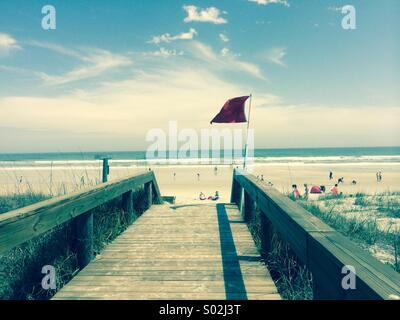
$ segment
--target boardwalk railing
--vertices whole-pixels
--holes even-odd
[[[236,170],[233,175],[231,202],[237,203],[247,221],[256,207],[260,210],[262,251],[268,253],[271,247],[272,234],[276,232],[282,240],[287,242],[300,261],[306,265],[313,275],[314,299],[400,299],[400,275],[388,266],[383,264],[348,239],[275,189],[258,180],[255,176]],[[354,276],[356,288],[352,289],[342,285],[345,277],[349,275],[349,270],[355,271],[349,276]]]
[[[128,216],[128,220],[133,219],[133,190],[144,186],[146,198],[145,200],[149,207],[153,203],[161,203],[162,200],[158,186],[153,172],[147,172],[126,179],[104,183],[82,192],[78,192],[44,201],[0,215],[0,255],[27,241],[42,235],[65,223],[75,220],[76,236],[73,240],[77,249],[78,262],[80,269],[85,266],[93,259],[93,211],[90,211],[122,195],[124,209]]]

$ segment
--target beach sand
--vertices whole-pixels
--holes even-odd
[[[344,177],[344,184],[339,186],[339,191],[347,194],[361,192],[369,194],[400,191],[400,163],[382,163],[378,164],[364,163],[337,163],[335,164],[254,164],[248,170],[257,176],[263,175],[266,182],[270,182],[280,191],[284,193],[291,192],[291,184],[297,184],[301,194],[304,193],[304,183],[310,185],[325,185],[328,193],[339,177]],[[72,164],[60,166],[37,166],[22,167],[9,165],[0,167],[0,194],[21,193],[25,191],[39,192],[56,195],[68,193],[94,185],[100,181],[101,175],[101,162],[85,166]],[[221,197],[220,201],[229,203],[233,166],[219,166],[216,173],[213,165],[178,165],[176,166],[155,166],[150,168],[155,172],[162,195],[177,197],[177,203],[197,202],[201,191],[207,196],[214,195],[217,190]],[[111,160],[109,181],[122,178],[150,169],[145,167],[123,166],[114,166]],[[381,171],[383,176],[382,182],[376,182],[376,171]],[[334,180],[329,180],[328,176],[331,169],[334,174]],[[357,185],[350,184],[353,179],[357,181]]]

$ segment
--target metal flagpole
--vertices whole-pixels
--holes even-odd
[[[249,105],[249,111],[247,124],[246,141],[244,153],[244,159],[243,170],[246,170],[247,161],[248,151],[248,140],[250,124],[251,109],[252,103],[252,94],[250,94]]]

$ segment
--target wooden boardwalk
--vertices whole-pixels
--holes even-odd
[[[103,252],[55,295],[54,299],[85,299],[140,300],[144,299],[171,300],[185,299],[230,300],[261,299],[266,300],[281,299],[267,269],[262,262],[251,235],[238,210],[236,205],[211,203],[181,206],[167,205],[155,205],[141,217],[121,235],[105,248]]]

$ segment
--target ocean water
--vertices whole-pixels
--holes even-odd
[[[113,152],[106,151],[104,152],[74,152],[42,153],[30,153],[0,154],[0,168],[19,167],[28,167],[34,165],[35,167],[62,166],[90,166],[97,167],[102,157],[106,156],[112,159],[110,161],[114,166],[129,167],[135,166],[160,165],[187,165],[212,164],[213,157],[219,157],[223,160],[224,152],[207,152],[205,157],[198,151],[198,157],[187,157],[176,160],[176,155],[173,160],[169,159],[146,159],[146,151],[135,151]],[[365,147],[363,148],[315,148],[281,149],[254,149],[254,156],[249,160],[254,164],[287,164],[340,163],[400,163],[400,147]],[[224,164],[231,163],[237,164],[242,162],[242,150],[234,152],[235,156],[234,160],[228,160]]]

